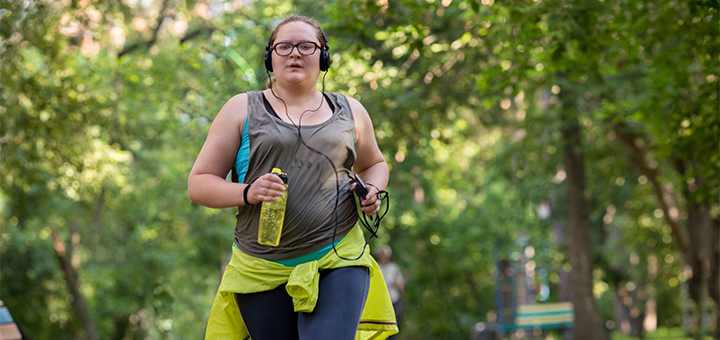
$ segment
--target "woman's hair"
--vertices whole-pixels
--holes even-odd
[[[316,32],[316,36],[319,42],[321,47],[324,47],[327,43],[326,39],[321,28],[317,22],[309,17],[293,15],[283,20],[273,31],[270,38],[268,45],[271,46],[274,44],[277,34],[277,33],[281,27],[288,23],[295,22],[302,22],[307,24],[315,28]]]
[[[303,16],[293,15],[283,20],[272,32],[268,43],[268,47],[272,47],[277,37],[277,33],[282,26],[288,23],[295,22],[302,22],[307,24],[315,28],[316,32],[316,36],[320,44],[321,48],[327,45],[327,41],[321,28],[318,23],[314,20],[308,17]],[[267,88],[271,88],[275,82],[274,76],[270,76],[266,84]]]

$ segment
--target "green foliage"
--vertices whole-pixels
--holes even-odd
[[[656,294],[659,325],[680,326],[683,300],[679,287],[687,278],[671,234],[647,178],[631,168],[615,130],[622,123],[654,158],[664,186],[690,189],[692,198],[718,215],[718,57],[718,2],[622,1],[335,1],[236,1],[208,6],[202,1],[140,2],[34,1],[0,1],[0,266],[2,270],[0,296],[18,321],[37,339],[77,338],[82,331],[58,262],[52,231],[73,251],[71,261],[80,278],[80,287],[101,338],[201,338],[220,274],[229,256],[234,223],[232,210],[215,211],[191,204],[186,195],[186,177],[216,113],[233,94],[263,88],[266,78],[262,58],[267,37],[279,18],[295,13],[316,17],[328,34],[332,63],[324,88],[359,98],[374,120],[378,141],[390,165],[390,210],[373,245],[390,244],[406,278],[408,307],[404,339],[465,338],[475,322],[493,318],[496,262],[517,252],[515,240],[522,233],[535,251],[534,263],[551,273],[551,299],[559,299],[559,273],[568,266],[567,245],[561,234],[568,213],[560,136],[562,114],[570,108],[583,130],[594,254],[594,291],[602,317],[610,320],[616,291],[623,287]],[[686,174],[676,171],[674,158],[691,163]],[[540,216],[539,207],[550,207],[550,216]],[[679,217],[688,218],[681,204]]]

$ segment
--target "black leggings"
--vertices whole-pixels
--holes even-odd
[[[244,321],[252,340],[320,340],[324,339],[333,340],[354,340],[369,288],[370,277],[367,267],[344,267],[342,268],[324,270],[320,272],[319,291],[318,301],[312,313],[295,312],[293,306],[292,299],[286,291],[285,284],[269,291],[247,294],[236,294],[235,297]]]

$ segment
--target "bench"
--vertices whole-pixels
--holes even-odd
[[[507,323],[503,323],[501,319],[497,324],[488,324],[480,322],[475,325],[471,332],[471,339],[476,340],[492,340],[505,338],[505,333],[523,331],[526,333],[534,333],[538,335],[542,334],[544,330],[559,329],[563,329],[567,330],[572,329],[574,322],[573,304],[569,302],[562,302],[558,303],[548,303],[517,305],[514,310],[514,318],[510,318]],[[524,333],[521,337],[527,337]],[[568,339],[568,333],[564,336]]]
[[[569,302],[563,302],[561,303],[548,303],[528,305],[521,305],[517,306],[514,324],[513,325],[515,329],[551,329],[572,328],[574,323],[573,305]]]
[[[497,338],[504,338],[506,334],[511,332],[520,337],[542,335],[547,330],[564,330],[564,338],[570,338],[574,324],[574,311],[572,302],[542,302],[548,300],[550,296],[550,286],[548,270],[541,268],[537,268],[535,263],[531,260],[534,250],[528,256],[527,241],[522,235],[516,242],[520,247],[509,256],[501,256],[496,260],[495,283],[495,310],[494,317],[488,319],[496,324],[494,328]]]

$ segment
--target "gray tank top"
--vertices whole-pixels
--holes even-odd
[[[248,92],[248,115],[243,132],[243,141],[238,153],[235,169],[241,176],[238,181],[248,183],[278,167],[288,175],[287,205],[281,238],[278,247],[263,246],[257,242],[261,204],[240,206],[236,215],[235,244],[240,250],[250,255],[269,260],[280,260],[293,258],[311,253],[331,244],[336,226],[335,207],[337,197],[337,226],[335,241],[347,234],[357,222],[358,216],[353,195],[349,189],[352,183],[351,169],[356,159],[354,144],[354,121],[350,105],[345,96],[337,93],[325,93],[335,109],[331,118],[321,124],[300,126],[301,137],[311,147],[320,151],[332,160],[337,172],[337,181],[332,165],[324,156],[311,151],[301,143],[297,127],[269,113],[265,107],[262,92]]]

